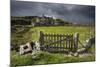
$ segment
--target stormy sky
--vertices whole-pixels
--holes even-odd
[[[11,16],[40,16],[44,14],[44,15],[51,16],[56,18],[60,18],[66,21],[78,23],[91,23],[95,22],[95,6],[83,5],[68,4],[64,4],[50,3],[33,2],[21,1],[11,0]]]

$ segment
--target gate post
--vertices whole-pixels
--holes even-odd
[[[40,44],[40,50],[43,50],[44,40],[44,35],[42,31],[40,31],[40,36],[39,40]]]
[[[76,52],[78,48],[78,43],[79,37],[79,33],[75,33],[74,36],[74,52]]]

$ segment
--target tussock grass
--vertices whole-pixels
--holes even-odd
[[[14,51],[11,51],[11,65],[12,67],[29,65],[45,64],[49,64],[64,63],[68,63],[79,62],[83,62],[94,61],[95,59],[94,53],[93,55],[92,55],[80,57],[76,57],[72,56],[70,57],[66,55],[68,54],[64,54],[56,53],[57,54],[45,52],[41,52],[35,55],[35,59],[34,57],[33,59],[34,55],[28,54],[24,55],[20,55]],[[43,31],[45,33],[50,33],[61,34],[65,34],[70,33],[68,34],[73,34],[77,32],[79,33],[80,37],[80,41],[82,42],[86,39],[86,35],[84,34],[89,34],[91,30],[92,34],[94,34],[94,30],[95,32],[94,28],[88,27],[82,27],[76,26],[78,27],[70,26],[51,26],[49,27],[32,27],[27,30],[20,32],[19,32],[17,28],[16,32],[14,29],[15,32],[10,32],[12,33],[11,40],[11,44],[16,44],[20,45],[21,43],[25,43],[30,41],[33,40],[38,40],[39,38],[39,31]],[[92,46],[92,48],[90,48],[88,52],[90,53],[91,52],[95,53],[94,47],[96,46]]]
[[[69,56],[66,54],[61,54],[57,53],[57,54],[45,52],[40,52],[35,55],[28,54],[26,55],[20,55],[16,53],[13,55],[11,53],[11,66],[20,66],[31,65],[35,65],[48,64],[54,64],[63,63],[67,63],[80,62],[85,62],[94,61],[95,60],[95,56],[94,55],[90,55],[81,57]],[[36,56],[35,57],[35,58],[32,57]]]

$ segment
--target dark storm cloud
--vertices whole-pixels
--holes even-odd
[[[50,16],[57,17],[55,18],[60,18],[67,21],[74,22],[79,22],[77,23],[83,22],[87,22],[85,23],[89,22],[87,23],[94,22],[95,20],[95,8],[94,6],[80,5],[66,4],[47,3],[32,2],[27,2],[21,1],[11,0],[11,15],[14,16],[36,16],[34,15],[39,16],[41,16],[43,14]]]

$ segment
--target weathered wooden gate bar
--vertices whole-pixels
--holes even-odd
[[[79,33],[75,33],[74,38],[74,51],[77,51],[78,47],[78,43],[79,37]]]
[[[42,31],[40,31],[40,36],[39,40],[40,44],[40,50],[43,50],[43,47],[42,47],[44,44],[44,35]]]
[[[53,51],[51,52],[56,51],[65,51],[72,52],[76,52],[78,48],[78,42],[79,34],[77,33],[76,32],[73,37],[73,34],[44,34],[41,30],[40,32],[40,40],[39,38],[40,46],[41,46],[40,49],[42,50],[49,51]]]

